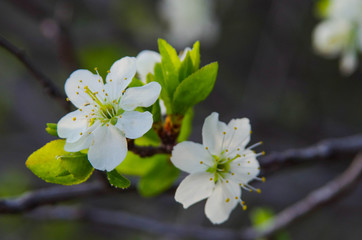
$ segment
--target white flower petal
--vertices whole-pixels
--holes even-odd
[[[251,127],[249,121],[249,119],[245,118],[241,118],[243,119],[233,119],[229,122],[227,131],[226,132],[225,141],[225,145],[224,143],[225,148],[232,151],[236,149],[238,147],[242,149],[244,149],[247,144],[249,143],[250,139],[250,135]]]
[[[343,54],[340,60],[340,71],[346,76],[348,76],[352,74],[356,69],[358,65],[358,61],[357,54],[355,51],[351,50]]]
[[[202,130],[203,145],[208,148],[210,152],[214,155],[220,155],[221,151],[223,150],[225,137],[223,133],[227,131],[227,127],[225,123],[219,121],[218,118],[219,117],[218,113],[214,112],[211,114],[205,119],[204,124]]]
[[[85,93],[85,89],[86,85],[92,92],[97,92],[97,91],[101,92],[103,88],[103,81],[100,76],[87,70],[82,69],[74,71],[66,81],[65,86],[65,90],[66,94],[71,102],[78,108],[84,107],[84,104],[92,103],[93,101],[87,93]]]
[[[85,149],[89,148],[90,145],[93,139],[93,132],[100,124],[101,123],[97,122],[90,127],[84,133],[78,140],[74,142],[70,142],[66,141],[64,148],[65,151],[72,152],[76,152]]]
[[[203,145],[189,141],[185,141],[180,143],[175,146],[172,152],[171,160],[174,165],[181,170],[189,173],[202,172],[206,171],[208,168],[213,166],[213,160],[211,154],[205,149]]]
[[[214,224],[219,224],[224,222],[228,219],[231,212],[237,205],[240,200],[241,191],[237,184],[230,181],[229,183],[223,183],[219,181],[216,185],[214,191],[208,199],[205,206],[205,213],[209,220]],[[235,199],[236,196],[239,199]]]
[[[176,201],[182,203],[185,209],[191,205],[204,199],[210,196],[212,192],[215,185],[214,180],[214,175],[210,173],[206,172],[199,173],[193,173],[188,176],[181,182],[176,191],[175,198]]]
[[[249,150],[246,150],[242,153],[245,154],[245,157],[238,158],[232,162],[230,164],[230,172],[232,172],[236,174],[232,177],[238,181],[238,183],[245,184],[252,180],[259,174],[260,170],[260,166],[258,160],[256,159],[256,155],[253,151]]]
[[[143,50],[138,54],[136,58],[137,66],[137,72],[139,75],[142,82],[146,83],[146,80],[148,73],[154,74],[154,67],[156,63],[161,62],[161,56],[158,52],[147,50]]]
[[[121,99],[120,106],[123,109],[127,111],[131,111],[137,107],[148,107],[152,105],[158,98],[161,90],[161,87],[159,83],[155,82],[150,83],[143,86],[139,87],[128,88],[124,94]]]
[[[88,158],[90,162],[95,169],[102,170],[110,171],[117,167],[124,159],[127,154],[127,142],[125,137],[121,134],[120,130],[112,125],[107,126],[105,125],[97,128],[94,132],[94,137],[92,142],[89,148],[88,154]]]
[[[85,116],[87,111],[86,109],[82,110],[83,111],[77,110],[69,113],[60,119],[57,125],[57,131],[60,138],[66,138],[68,143],[69,142],[74,142],[81,138],[84,132],[87,130],[88,126],[88,121],[86,117]]]
[[[132,80],[136,72],[136,59],[133,57],[125,57],[117,61],[111,66],[110,71],[107,76],[106,79],[107,84],[106,85],[106,90],[108,94],[109,94],[111,99],[118,99],[122,94],[123,90],[125,90]]]
[[[132,111],[127,111],[123,113],[115,126],[125,133],[126,138],[134,139],[138,138],[142,136],[152,127],[153,119],[152,115],[149,111],[144,112]]]

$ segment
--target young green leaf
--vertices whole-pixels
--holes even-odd
[[[169,160],[169,155],[159,154],[155,155],[157,164],[155,164],[151,171],[147,173],[144,177],[141,178],[137,186],[140,194],[146,197],[151,197],[160,194],[170,188],[175,180],[179,177],[179,170],[172,165]]]
[[[216,61],[205,66],[196,72],[192,74],[185,79],[183,81],[177,88],[175,92],[172,107],[173,105],[173,112],[180,114],[185,114],[188,109],[203,100],[209,95],[213,88],[217,76],[218,68],[218,64]]]
[[[178,74],[180,66],[181,63],[178,55],[175,49],[164,40],[159,38],[158,42],[159,50],[161,57],[161,62],[162,70],[164,81],[165,88],[171,100],[173,95],[173,94],[177,87],[179,83],[179,78]]]
[[[161,86],[161,92],[160,97],[164,102],[168,114],[172,113],[171,102],[172,104],[170,96],[166,88],[165,80],[163,76],[162,67],[160,63],[156,63],[154,69],[154,81],[158,82]]]
[[[191,59],[193,63],[193,68],[194,66],[193,72],[197,71],[199,69],[200,65],[200,42],[198,41],[196,42],[195,42],[192,49],[190,53]]]
[[[37,176],[47,182],[65,185],[69,185],[78,184],[83,182],[87,180],[91,175],[94,169],[89,166],[89,162],[85,164],[86,159],[84,158],[84,154],[78,153],[71,157],[73,161],[72,163],[68,157],[72,154],[65,151],[64,148],[65,140],[55,140],[48,143],[44,146],[30,155],[26,162],[26,166]]]
[[[116,171],[118,170],[112,170],[111,172],[107,172],[107,176],[110,184],[115,187],[124,189],[129,187],[131,183],[128,179],[124,177],[120,174]]]
[[[181,82],[191,74],[195,71],[194,70],[193,63],[191,59],[190,52],[187,52],[185,59],[182,61],[179,72],[179,82]]]

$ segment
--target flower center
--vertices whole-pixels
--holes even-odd
[[[113,125],[117,125],[116,124],[120,115],[125,111],[122,109],[118,109],[117,106],[117,101],[115,100],[111,103],[106,103],[100,100],[97,96],[98,93],[96,91],[95,93],[91,91],[88,87],[89,86],[85,86],[84,89],[85,89],[85,93],[87,93],[96,104],[96,108],[98,109],[98,113],[99,113],[98,117],[102,122],[104,124],[109,122]],[[93,124],[96,117],[91,119],[91,124]]]

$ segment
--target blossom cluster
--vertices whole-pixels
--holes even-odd
[[[358,65],[358,52],[362,52],[362,0],[329,0],[325,10],[323,8],[325,19],[316,26],[313,35],[313,43],[315,48],[318,53],[328,58],[333,58],[340,57],[340,71],[345,75],[349,75],[354,72]]]
[[[122,168],[122,163],[127,158],[129,141],[140,138],[150,131],[156,134],[160,140],[159,147],[164,147],[167,142],[172,155],[167,158],[166,166],[171,165],[178,173],[177,168],[189,174],[176,189],[175,200],[181,203],[186,208],[206,198],[205,213],[212,223],[219,224],[227,220],[232,210],[239,204],[246,211],[246,205],[242,198],[242,190],[262,192],[248,184],[254,180],[264,181],[264,178],[259,178],[260,167],[257,157],[264,153],[255,153],[252,149],[261,143],[246,147],[250,140],[251,128],[248,118],[233,119],[227,124],[220,121],[218,113],[213,113],[206,118],[202,130],[203,145],[179,138],[181,126],[189,108],[204,99],[210,93],[217,75],[217,63],[212,63],[199,69],[200,58],[198,41],[192,48],[186,48],[179,55],[164,41],[160,41],[160,53],[148,50],[141,51],[137,57],[124,57],[113,63],[104,80],[95,68],[94,72],[83,69],[73,72],[65,82],[65,91],[69,101],[77,108],[63,117],[57,123],[48,126],[56,126],[56,135],[65,140],[57,140],[47,144],[29,157],[27,165],[34,173],[46,181],[68,185],[81,183],[88,179],[94,169],[107,172],[108,179],[112,185],[124,188],[129,187],[130,181],[122,176],[116,168]],[[53,157],[42,159],[51,151]],[[154,107],[159,104],[158,117]],[[165,171],[166,169],[158,168],[157,171]],[[154,124],[154,118],[159,119]],[[197,91],[196,94],[189,91]]]

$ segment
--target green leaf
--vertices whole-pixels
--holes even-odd
[[[315,13],[317,17],[324,18],[328,17],[328,12],[330,4],[330,0],[319,0],[316,4]]]
[[[161,86],[161,90],[160,97],[164,102],[168,114],[172,113],[171,100],[170,96],[167,90],[166,91],[166,86],[165,81],[163,76],[162,67],[160,63],[156,63],[154,69],[154,81],[158,82]]]
[[[182,121],[181,130],[180,128],[180,133],[177,139],[178,142],[186,141],[191,133],[192,129],[192,122],[194,114],[194,112],[192,108],[189,108],[184,117]]]
[[[194,72],[194,69],[190,54],[188,51],[185,58],[181,64],[179,72],[179,82],[181,82],[191,74]]]
[[[195,42],[192,49],[190,53],[191,59],[193,63],[193,68],[194,66],[193,72],[197,71],[199,69],[200,65],[200,42],[198,41],[196,42]]]
[[[144,85],[144,83],[139,79],[135,77],[134,77],[131,82],[128,86],[128,88],[135,87],[139,87]]]
[[[61,162],[62,167],[75,177],[81,179],[86,178],[89,174],[89,173],[93,171],[93,168],[89,161],[88,162],[87,154],[85,154],[80,152],[76,152],[74,153],[70,153],[60,156]]]
[[[161,58],[161,62],[162,70],[164,81],[165,88],[171,100],[173,95],[173,94],[177,87],[179,83],[178,79],[179,79],[178,73],[179,71],[180,65],[181,63],[178,55],[175,49],[164,40],[162,39],[158,39],[159,53],[160,51]]]
[[[169,155],[161,154],[157,154],[159,155],[155,155],[157,163],[154,166],[145,176],[141,178],[137,186],[140,194],[146,197],[150,197],[155,196],[169,189],[172,185],[179,175],[179,170],[173,166],[169,159]]]
[[[115,170],[110,171],[112,172],[107,172],[107,176],[110,184],[115,187],[124,189],[129,187],[131,183],[128,179],[124,177]]]
[[[191,107],[203,100],[209,95],[212,90],[214,86],[217,75],[218,69],[218,64],[216,61],[205,66],[185,79],[183,81],[177,88],[174,95],[173,104],[173,109],[174,113],[183,114]]]
[[[26,162],[26,166],[37,176],[47,182],[65,185],[72,185],[81,183],[87,180],[91,175],[94,169],[91,167],[89,167],[89,162],[84,158],[84,154],[80,153],[75,153],[73,157],[72,154],[65,151],[64,148],[65,140],[55,140],[48,143],[44,146],[30,155]]]
[[[136,145],[145,146],[159,146],[161,141],[157,134],[153,128],[151,128],[148,132],[141,137],[134,140]]]
[[[131,175],[138,176],[143,176],[147,174],[157,163],[157,158],[156,156],[148,157],[143,158],[136,154],[130,151],[129,151],[125,159],[120,165],[116,167],[116,170],[121,174]]]
[[[57,124],[55,123],[48,123],[46,124],[47,126],[45,130],[47,131],[48,135],[49,134],[53,136],[59,137],[57,131]]]

